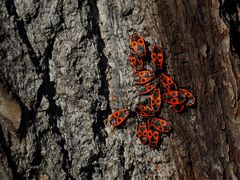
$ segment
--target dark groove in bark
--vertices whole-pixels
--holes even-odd
[[[21,110],[21,119],[20,126],[18,130],[18,134],[20,139],[21,139],[25,138],[28,132],[28,130],[31,126],[33,128],[33,132],[36,132],[36,128],[34,123],[36,118],[36,111],[39,106],[40,106],[40,102],[38,102],[37,101],[38,106],[34,108],[33,109],[33,105],[30,111],[21,100],[21,99],[12,87],[13,87],[4,77],[0,72],[0,81],[2,85],[6,88],[7,92],[10,92],[13,98],[14,99],[15,99],[20,106]],[[40,165],[42,156],[41,155],[41,145],[40,141],[42,136],[40,135],[38,138],[37,134],[34,134],[36,139],[36,141],[34,141],[35,145],[34,150],[35,148],[35,152],[33,152],[33,161],[32,159],[31,165],[35,165],[34,166]],[[29,177],[31,177],[33,178],[38,176],[38,172],[36,167],[32,167],[32,168],[29,173]],[[21,176],[25,176],[26,175],[24,171]],[[11,169],[16,169],[16,167],[12,167]],[[40,100],[38,99],[40,101],[42,100],[40,98]]]
[[[122,166],[124,170],[123,175],[124,180],[126,180],[131,179],[134,168],[134,166],[135,165],[131,164],[129,169],[126,169],[125,166],[125,160],[126,162],[124,154],[125,151],[124,144],[122,143],[119,149],[119,157],[120,163]]]
[[[33,15],[28,14],[30,13],[26,14],[26,19],[27,17],[26,22],[28,24],[30,24],[32,21],[33,20],[37,18],[39,14],[40,5],[38,3],[38,5]]]
[[[99,158],[100,158],[99,154],[92,154],[94,155],[90,156],[90,158],[89,158],[86,166],[80,168],[79,170],[81,178],[84,179],[91,180],[92,178],[93,173],[95,172],[94,169],[95,166],[99,166]]]
[[[133,172],[135,167],[134,164],[130,164],[130,166],[127,170],[126,168],[123,176],[124,180],[127,180],[132,179]]]
[[[19,36],[25,45],[26,45],[28,53],[32,62],[34,65],[36,69],[36,73],[39,75],[42,71],[39,61],[39,58],[37,58],[36,54],[31,44],[27,35],[27,32],[25,28],[24,22],[19,16],[16,10],[16,6],[15,5],[14,0],[6,0],[5,5],[8,11],[8,13],[10,16],[14,16],[14,20],[16,21],[16,25],[17,31],[19,35]]]
[[[97,66],[100,71],[100,87],[98,91],[98,93],[99,97],[103,96],[107,102],[107,106],[106,110],[102,110],[98,109],[96,113],[97,115],[97,119],[96,123],[98,126],[98,128],[101,128],[103,131],[105,128],[105,126],[103,121],[109,114],[111,112],[109,102],[109,84],[108,84],[106,71],[108,66],[108,60],[104,54],[103,49],[104,51],[105,45],[105,44],[101,36],[100,28],[98,23],[99,19],[99,13],[98,8],[96,2],[89,7],[91,7],[92,17],[91,15],[92,19],[91,20],[94,28],[93,29],[93,34],[95,34],[98,38],[97,50],[98,50],[100,59],[97,65]],[[95,135],[99,136],[101,143],[105,144],[105,140],[106,136],[107,135],[99,134],[99,130],[100,129],[95,129]]]
[[[69,169],[71,169],[71,166],[72,162],[69,157],[69,153],[68,152],[64,147],[66,141],[65,140],[62,136],[62,134],[60,130],[57,126],[57,122],[62,115],[62,111],[61,107],[57,105],[55,100],[54,98],[56,94],[55,83],[56,82],[51,81],[50,78],[49,59],[53,58],[52,57],[52,53],[55,40],[55,35],[54,38],[50,39],[47,41],[48,45],[44,53],[44,57],[43,62],[46,68],[44,71],[43,82],[42,86],[41,84],[42,91],[39,92],[42,92],[41,97],[45,96],[48,100],[49,104],[49,109],[48,107],[47,112],[49,115],[49,124],[53,133],[58,135],[60,139],[57,143],[59,145],[61,153],[63,154],[63,157],[62,168],[66,174],[66,178],[69,179],[74,179],[72,175],[70,174]]]
[[[123,175],[124,180],[128,180],[132,178],[132,174],[134,170],[134,165],[132,164],[130,164],[130,166],[127,170],[125,167],[125,160],[126,162],[124,154],[125,150],[123,142],[120,146],[119,151],[119,157],[120,163],[122,166],[124,170]]]
[[[56,103],[54,99],[56,93],[55,88],[55,82],[50,81],[50,76],[49,61],[52,57],[52,53],[55,39],[56,35],[62,28],[61,24],[64,24],[63,11],[63,4],[61,0],[59,5],[60,9],[57,10],[59,14],[60,20],[55,30],[55,34],[53,38],[49,39],[47,42],[48,46],[45,50],[43,58],[42,66],[39,61],[41,57],[37,58],[36,54],[33,49],[28,37],[23,20],[18,16],[16,9],[15,4],[13,0],[7,0],[5,3],[7,9],[10,16],[15,16],[16,26],[19,36],[23,42],[26,46],[31,59],[36,69],[37,74],[43,73],[42,80],[43,78],[43,82],[40,86],[37,93],[37,100],[33,104],[33,110],[29,111],[23,104],[20,104],[22,108],[23,112],[22,125],[20,129],[24,131],[25,136],[28,129],[32,123],[36,118],[36,111],[40,104],[44,95],[48,99],[49,103],[49,109],[46,111],[49,115],[49,124],[53,133],[57,134],[61,138],[57,143],[63,156],[62,168],[66,174],[66,179],[74,179],[72,175],[68,172],[71,167],[72,162],[69,158],[69,152],[64,148],[65,140],[62,136],[62,134],[57,126],[57,121],[60,117],[62,115],[62,111],[60,107]],[[41,155],[41,145],[40,141],[41,137],[36,135],[36,150],[34,153],[32,164],[35,165],[40,165],[42,156]],[[36,171],[32,170],[34,171],[30,171],[30,177],[36,177]],[[23,120],[26,119],[26,121]]]
[[[227,0],[222,3],[222,1],[219,1],[220,4],[219,11],[220,16],[223,20],[226,25],[229,29],[230,45],[230,50],[238,56],[238,59],[235,58],[237,62],[237,66],[239,71],[240,69],[240,39],[240,18],[238,14],[239,12],[238,8],[240,8],[240,2],[237,0]],[[232,135],[231,131],[227,131],[225,132],[226,138],[226,144],[229,145],[229,149],[228,156],[230,157],[230,163],[223,160],[221,160],[221,164],[222,164],[224,170],[223,173],[223,178],[232,176],[228,170],[227,169],[229,168],[229,164],[231,163],[235,165],[233,172],[235,176],[239,179],[240,177],[240,171],[238,170],[240,166],[239,163],[240,152],[239,149],[232,145],[234,143],[232,139]],[[221,96],[219,97],[224,97],[224,92],[222,92],[222,87],[218,87],[218,92]],[[223,115],[223,119],[225,122],[229,121],[227,116],[224,110]],[[222,109],[225,109],[224,105],[221,100],[220,102],[221,102]],[[222,79],[218,79],[219,82]]]
[[[78,9],[80,10],[82,8],[83,4],[83,2],[86,0],[78,0]]]
[[[3,130],[2,132],[2,127],[0,124],[0,145],[2,148],[7,158],[7,159],[9,166],[11,169],[13,177],[13,179],[23,179],[25,178],[23,174],[25,174],[24,172],[20,173],[18,171],[18,167],[15,160],[12,156],[11,154],[12,152],[10,146],[8,146],[4,137]],[[11,140],[9,139],[8,139],[9,141]],[[11,144],[11,143],[12,142],[8,143]]]
[[[7,80],[1,72],[0,74],[0,81],[2,85],[6,88],[7,92],[11,93],[11,95],[13,98],[19,104],[21,111],[21,119],[20,126],[18,130],[18,134],[19,134],[21,139],[26,137],[28,127],[30,126],[35,119],[36,118],[36,114],[35,111],[31,110],[28,109],[22,101],[21,99],[16,92],[12,87],[14,86],[9,82]]]
[[[119,150],[119,155],[120,163],[123,167],[124,169],[125,167],[125,161],[124,150],[125,152],[124,144],[122,143]]]
[[[16,16],[14,17],[18,18],[18,16],[15,5],[14,0],[5,0],[5,5],[7,9],[9,16]]]
[[[238,9],[236,8],[240,7],[240,2],[237,0],[227,0],[222,4],[221,1],[219,1],[220,5],[220,17],[222,17],[226,24],[229,28],[230,41],[231,47],[231,51],[235,52],[238,56],[240,59],[240,22],[240,18],[238,15]]]
[[[107,116],[109,112],[109,95],[108,82],[106,78],[106,71],[108,64],[108,60],[105,55],[104,56],[103,50],[105,46],[103,39],[101,37],[100,26],[99,28],[98,22],[99,18],[99,14],[96,2],[89,1],[90,6],[90,10],[92,13],[90,17],[91,22],[94,28],[92,34],[95,34],[97,37],[97,48],[99,55],[100,60],[99,61],[97,65],[97,66],[100,71],[100,87],[98,90],[98,95],[99,97],[104,96],[107,101],[107,109],[105,110],[98,109],[95,113],[97,116],[97,118],[95,122],[95,125],[93,125],[93,130],[96,138],[97,135],[98,136],[100,141],[101,144],[102,142],[105,146],[105,141],[106,135],[101,133],[102,132],[98,129],[104,130],[105,126],[103,121]],[[102,102],[97,101],[98,104]]]
[[[89,161],[87,166],[80,168],[80,170],[81,178],[86,179],[92,179],[92,176],[94,172],[94,167],[99,166],[99,160],[101,157],[105,157],[105,151],[106,140],[107,134],[105,130],[104,120],[110,113],[111,112],[109,102],[109,90],[106,71],[108,66],[108,60],[104,54],[103,50],[104,50],[105,45],[103,40],[101,36],[100,28],[98,23],[99,19],[99,13],[97,5],[95,1],[91,0],[87,0],[86,2],[86,6],[89,6],[91,14],[89,14],[89,20],[92,26],[93,27],[89,27],[88,39],[89,38],[93,38],[94,34],[97,38],[97,43],[96,45],[99,59],[100,59],[97,65],[98,68],[100,72],[100,86],[98,90],[98,97],[94,103],[91,112],[96,118],[92,125],[92,127],[94,135],[94,140],[97,141],[97,145],[99,149],[99,150],[98,154],[95,154],[89,158],[88,162]],[[107,107],[104,111],[100,109],[101,97],[104,97],[107,102]],[[78,1],[78,9],[82,8],[84,2],[82,1]],[[103,172],[100,173],[103,174]],[[92,163],[95,162],[94,164]]]

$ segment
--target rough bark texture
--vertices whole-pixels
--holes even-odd
[[[1,93],[0,102],[1,114],[0,123],[0,179],[143,179],[240,179],[240,42],[240,4],[238,0],[214,0],[210,1],[184,0],[175,1],[171,0],[128,0],[124,1],[114,0],[80,0],[76,1],[52,0],[39,1],[1,0],[0,21],[0,68],[1,90],[10,94]],[[129,119],[125,127],[121,129],[112,128],[105,118],[119,107],[134,106],[139,100],[132,79],[132,70],[128,61],[129,33],[140,32],[150,46],[155,41],[165,49],[167,67],[173,78],[197,97],[197,107],[182,114],[177,114],[164,107],[163,117],[172,122],[175,130],[169,137],[165,135],[159,149],[153,149],[140,143],[135,136],[137,123],[136,119]],[[21,116],[20,128],[18,121]]]

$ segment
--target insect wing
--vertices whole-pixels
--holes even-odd
[[[156,129],[152,128],[150,118],[148,121],[148,129],[147,136],[149,143],[149,145],[153,147],[157,147],[158,145],[160,133]]]
[[[184,104],[181,104],[177,105],[172,105],[173,110],[178,113],[182,112],[184,110],[185,106]]]
[[[165,102],[171,105],[178,105],[184,103],[186,100],[186,95],[181,91],[168,91],[170,92],[163,93],[162,99],[163,97],[163,102]]]
[[[126,120],[130,113],[129,112],[127,109],[118,109],[120,110],[116,111],[109,116],[109,120],[111,125],[115,126],[119,126],[120,125]]]
[[[163,56],[163,51],[159,46],[155,44],[152,49],[151,56],[153,64],[156,69],[158,69],[162,70],[163,68],[163,59],[164,61]]]
[[[161,92],[159,88],[155,88],[152,93],[150,98],[151,102],[151,106],[154,111],[158,111],[160,110],[161,102]]]
[[[172,78],[167,75],[163,73],[162,73],[160,77],[160,81],[165,90],[168,91],[177,90],[177,86],[173,80],[172,79]]]
[[[130,51],[129,60],[131,65],[134,69],[136,71],[142,70],[144,65],[143,66],[143,62],[142,59],[139,59],[138,55],[130,49]]]
[[[166,121],[166,120],[159,118],[155,118],[157,117],[151,119],[151,126],[152,126],[160,132],[169,132],[171,129],[171,125],[172,127],[171,123]]]
[[[147,135],[148,131],[146,122],[140,122],[138,126],[138,139],[140,140],[142,144],[147,144],[148,143],[148,139]]]
[[[186,95],[187,99],[185,103],[186,106],[193,106],[195,104],[196,100],[192,93],[191,93],[188,91],[184,89],[180,89],[180,91],[184,93]]]
[[[138,104],[135,109],[138,113],[140,116],[145,117],[153,116],[154,114],[154,113],[153,109],[148,106],[142,104]]]
[[[141,58],[146,56],[146,48],[144,40],[139,34],[135,33],[131,35],[130,40],[130,46],[136,53],[140,58],[141,56]]]
[[[142,95],[150,93],[156,86],[158,82],[157,78],[156,80],[155,78],[154,80],[147,83],[143,85],[139,86],[138,87],[138,91],[140,95]]]
[[[155,76],[155,75],[153,71],[152,70],[148,70],[149,69],[145,70],[139,71],[135,74],[134,78],[134,82],[139,85],[141,85],[147,83],[156,77]]]

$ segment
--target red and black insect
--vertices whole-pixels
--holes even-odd
[[[161,90],[159,88],[155,88],[152,93],[150,97],[151,105],[152,109],[155,111],[160,111],[161,101],[162,103],[161,96]]]
[[[144,121],[140,122],[138,128],[138,138],[141,142],[143,144],[148,144],[149,146],[156,147],[158,146],[161,134],[163,133],[167,133],[171,131],[171,123],[168,122],[160,118],[150,118],[148,119],[144,119]]]
[[[136,72],[142,70],[143,70],[144,65],[142,59],[140,59],[136,53],[132,50],[130,50],[130,53],[129,58],[131,66],[133,67]]]
[[[171,105],[176,105],[183,104],[186,100],[186,96],[182,91],[178,90],[173,90],[175,91],[170,91],[163,93],[163,102],[165,102]]]
[[[170,127],[172,127],[171,123],[166,121],[166,120],[156,117],[155,117],[151,119],[151,126],[152,126],[160,132],[165,133],[170,132],[172,128]]]
[[[171,106],[174,111],[178,113],[182,112],[184,110],[185,106],[184,104],[180,104],[178,105],[173,105]]]
[[[154,115],[154,110],[150,107],[147,105],[142,104],[138,104],[135,109],[138,114],[143,117],[149,117]]]
[[[138,138],[141,142],[143,144],[147,144],[148,142],[148,130],[146,122],[140,122],[138,126]]]
[[[160,136],[160,132],[155,129],[153,129],[149,126],[151,125],[148,125],[148,132],[147,136],[148,140],[150,146],[155,147],[157,147],[159,142],[160,137],[158,136]]]
[[[143,145],[147,144],[153,147],[157,147],[158,145],[160,132],[153,128],[152,129],[149,119],[146,121],[140,122],[138,126],[138,138]]]
[[[163,93],[163,101],[171,105],[175,112],[182,112],[184,110],[185,106],[193,106],[195,103],[195,98],[191,93],[184,89],[180,89],[176,91],[169,91],[165,93]]]
[[[135,33],[131,35],[130,38],[130,46],[139,57],[142,58],[146,56],[146,48],[144,39],[137,33]]]
[[[160,81],[165,90],[168,91],[176,90],[178,89],[176,83],[172,80],[173,79],[164,73],[163,72],[160,76]]]
[[[144,70],[136,72],[135,77],[134,75],[134,80],[135,84],[140,85],[146,84],[147,83],[154,79],[155,77],[154,71],[147,69],[145,70]]]
[[[161,70],[163,69],[163,57],[164,59],[163,55],[163,51],[156,43],[152,48],[151,55],[152,61],[155,68]]]
[[[161,107],[163,103],[169,104],[175,112],[182,112],[185,107],[193,106],[196,102],[196,100],[192,93],[184,89],[178,87],[172,78],[164,72],[164,53],[161,47],[156,44],[153,45],[151,52],[146,48],[145,41],[138,33],[135,33],[130,36],[130,52],[129,59],[130,63],[134,70],[134,82],[137,87],[138,92],[140,96],[146,96],[147,102],[141,102],[136,105],[133,111],[131,111],[125,108],[120,109],[112,113],[108,118],[110,123],[114,126],[119,126],[125,122],[127,118],[133,115],[138,118],[137,136],[143,145],[147,144],[152,147],[158,147],[162,133],[169,133],[172,129],[172,123],[160,118],[161,111]]]
[[[115,126],[119,126],[120,125],[126,120],[130,113],[130,111],[128,109],[124,108],[122,109],[120,109],[111,114],[108,118],[109,121],[111,125]]]
[[[153,79],[153,80],[145,84],[141,85],[140,84],[137,88],[140,95],[148,94],[149,93],[156,87],[158,83],[158,79]]]
[[[191,93],[188,91],[184,89],[180,88],[179,90],[186,95],[187,99],[185,105],[188,106],[193,106],[195,104],[196,100],[192,93]]]

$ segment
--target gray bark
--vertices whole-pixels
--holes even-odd
[[[183,0],[179,1],[167,0],[132,1],[88,0],[69,1],[57,0],[39,1],[1,0],[0,21],[0,93],[0,114],[0,178],[5,179],[240,179],[240,101],[239,96],[240,80],[240,29],[240,3],[236,0],[189,1]],[[142,145],[136,138],[137,118],[130,118],[123,128],[114,128],[105,120],[110,113],[120,107],[134,107],[140,100],[132,81],[133,72],[128,61],[129,35],[139,31],[148,43],[150,48],[155,41],[164,48],[168,72],[176,81],[194,94],[197,99],[197,106],[181,114],[174,113],[171,109],[164,107],[162,116],[173,123],[174,131],[170,136],[164,135],[159,150]]]

